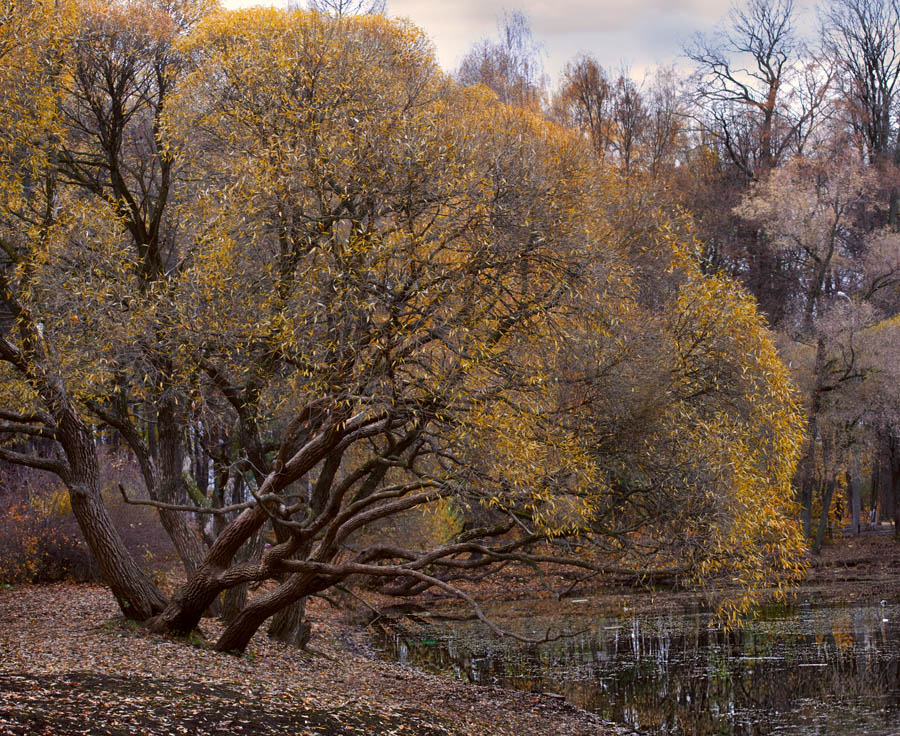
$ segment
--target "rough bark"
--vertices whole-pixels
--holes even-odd
[[[166,600],[149,578],[134,561],[114,525],[100,493],[98,484],[99,464],[89,430],[70,410],[66,409],[58,421],[58,439],[67,457],[69,468],[66,479],[73,511],[86,542],[100,569],[102,577],[111,590],[125,616],[142,622],[163,610]]]
[[[264,524],[268,517],[263,509],[255,507],[243,512],[221,533],[207,554],[203,563],[179,590],[166,607],[150,624],[150,629],[158,633],[188,634],[195,629],[207,609],[221,592],[232,586],[222,575],[241,546]]]
[[[220,616],[225,623],[230,623],[235,619],[246,604],[249,590],[249,583],[242,583],[226,590],[223,597]],[[260,558],[266,540],[262,533],[255,535],[252,541],[244,545],[235,556],[236,563]]]
[[[309,595],[319,591],[330,584],[316,575],[307,573],[293,575],[277,588],[269,593],[255,599],[243,609],[239,615],[223,632],[217,642],[215,647],[218,651],[239,653],[244,651],[254,635],[267,619]],[[290,621],[293,626],[299,620],[295,615],[288,619],[286,614],[285,621]]]
[[[311,636],[311,626],[305,619],[305,612],[306,598],[304,597],[279,610],[272,618],[267,634],[270,638],[302,648],[306,646]]]

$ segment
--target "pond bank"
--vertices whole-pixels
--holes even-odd
[[[769,604],[740,631],[723,631],[701,597],[686,591],[579,590],[559,601],[545,594],[529,601],[512,585],[485,606],[496,623],[527,637],[539,636],[549,629],[572,632],[573,636],[536,647],[498,639],[480,623],[451,603],[424,605],[402,617],[383,617],[374,623],[376,641],[386,656],[452,677],[539,692],[551,692],[614,721],[626,722],[648,734],[677,734],[751,736],[768,733],[815,734],[874,734],[895,736],[900,709],[900,544],[883,534],[851,539],[811,560],[809,575],[786,604]]]
[[[0,736],[143,733],[152,736],[185,732],[200,734],[419,734],[423,736],[583,734],[619,734],[632,732],[550,696],[467,684],[398,664],[378,660],[361,623],[367,613],[361,606],[355,616],[336,611],[321,599],[310,603],[316,656],[256,637],[246,657],[236,658],[122,627],[113,599],[102,587],[62,584],[0,591]],[[900,600],[900,544],[883,534],[849,539],[815,557],[806,582],[797,592],[797,602]],[[698,596],[685,592],[575,589],[560,602],[545,586],[513,576],[480,589],[480,597],[493,599],[486,609],[500,611],[515,602],[538,614],[549,611],[590,616],[603,610],[668,611],[696,602]],[[423,598],[416,603],[425,614],[469,615],[456,602]],[[214,621],[202,624],[212,640],[218,630]]]

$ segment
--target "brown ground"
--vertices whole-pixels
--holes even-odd
[[[148,635],[123,624],[111,596],[99,586],[59,585],[0,590],[0,735],[145,734],[149,736],[179,734],[402,734],[426,736],[565,734],[611,734],[624,732],[553,697],[460,683],[375,659],[360,621],[365,619],[364,607],[354,614],[338,613],[321,599],[310,604],[316,655],[255,637],[245,658],[220,655],[203,646]],[[811,558],[810,574],[796,596],[815,601],[900,599],[900,545],[888,534],[868,534],[825,549],[820,557]],[[612,609],[627,605],[632,610],[680,605],[697,600],[687,592],[577,589],[559,602],[546,584],[535,584],[532,577],[512,573],[481,593],[509,608],[509,602],[530,599],[529,609],[585,613],[585,597],[591,609]],[[418,606],[452,614],[459,607],[443,600],[419,599]],[[213,639],[219,625],[205,622],[206,634]]]
[[[235,734],[285,736],[293,734],[405,734],[409,736],[569,734],[610,734],[618,732],[596,717],[551,697],[457,683],[395,664],[375,660],[362,635],[313,609],[316,656],[257,637],[244,657],[223,656],[208,649],[136,631],[122,624],[111,595],[98,586],[60,584],[0,590],[0,733],[4,736],[97,734],[110,735]],[[215,635],[216,624],[206,623],[207,634]]]

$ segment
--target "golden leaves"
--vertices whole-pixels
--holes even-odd
[[[82,401],[122,390],[137,404],[174,392],[195,412],[254,414],[262,434],[279,440],[300,406],[389,417],[395,428],[424,425],[431,454],[428,471],[473,503],[508,510],[544,536],[606,534],[623,543],[671,545],[704,581],[729,568],[752,589],[770,579],[769,564],[786,579],[795,570],[798,542],[784,514],[801,426],[788,380],[753,305],[727,280],[702,276],[696,262],[698,246],[686,218],[663,211],[647,191],[598,168],[585,141],[530,113],[501,106],[483,89],[460,89],[442,76],[423,34],[407,23],[376,17],[338,19],[262,8],[235,13],[213,12],[176,43],[188,71],[169,79],[176,91],[166,105],[159,141],[179,163],[167,223],[169,269],[153,284],[136,279],[140,243],[128,240],[120,197],[101,204],[64,184],[53,197],[54,221],[29,245],[15,284],[24,304],[46,316],[43,330],[60,355],[55,367]],[[122,44],[173,43],[202,6],[186,3],[158,29],[151,12]],[[458,526],[453,504],[438,508],[436,526],[452,530]],[[360,442],[344,456],[348,465],[375,452]],[[240,394],[228,410],[220,409],[224,391]],[[126,4],[114,11],[126,15],[145,5]],[[89,12],[102,16],[106,4],[90,4]],[[25,191],[23,177],[6,191]]]

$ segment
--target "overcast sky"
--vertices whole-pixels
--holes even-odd
[[[732,0],[387,0],[389,15],[408,17],[425,30],[435,43],[441,64],[448,70],[454,69],[473,42],[496,34],[498,19],[505,9],[524,11],[530,20],[535,37],[545,48],[547,69],[555,83],[564,64],[580,51],[592,54],[606,67],[617,69],[624,64],[638,76],[648,67],[677,62],[683,45],[694,33],[711,31],[727,14]],[[225,7],[240,7],[260,4],[260,0],[224,0]],[[809,16],[813,0],[798,0],[797,5],[802,14]],[[278,0],[265,4],[283,5]]]

